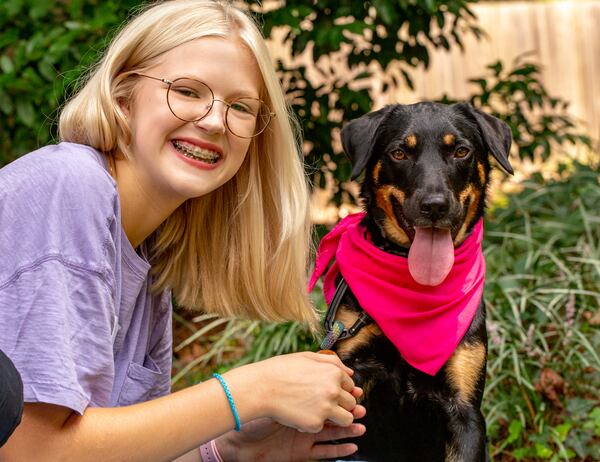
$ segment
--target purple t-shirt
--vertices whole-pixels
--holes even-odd
[[[172,352],[171,309],[170,293],[155,294],[150,291],[151,279],[143,245],[137,251],[132,248],[121,226],[119,198],[115,183],[108,173],[105,158],[91,147],[69,143],[59,143],[23,156],[0,170],[0,347],[12,360],[22,375],[25,401],[50,403],[64,406],[82,414],[86,407],[114,407],[145,401],[169,393]]]

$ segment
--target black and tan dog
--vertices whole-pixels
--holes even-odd
[[[465,104],[445,105],[433,103],[420,103],[412,105],[391,105],[350,122],[342,130],[343,147],[353,164],[353,179],[365,172],[361,193],[366,214],[360,223],[372,244],[387,253],[407,257],[419,231],[427,230],[429,238],[451,239],[450,250],[458,249],[470,235],[483,214],[490,174],[490,154],[507,172],[513,173],[508,158],[512,134],[506,124]],[[341,321],[345,327],[344,333],[332,348],[355,373],[355,381],[366,390],[362,402],[368,411],[364,421],[368,432],[356,441],[360,451],[350,459],[374,462],[428,462],[447,461],[477,462],[486,460],[485,422],[480,409],[486,374],[487,340],[485,324],[485,308],[482,299],[477,299],[472,320],[450,357],[433,376],[410,365],[373,319],[365,314],[350,285],[344,293],[336,292],[327,323],[330,329],[334,320]],[[433,249],[433,258],[444,262],[445,256]],[[336,280],[338,290],[342,282],[339,273]],[[431,267],[438,263],[424,262]]]

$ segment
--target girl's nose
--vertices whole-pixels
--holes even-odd
[[[210,133],[225,133],[226,129],[226,116],[227,108],[226,104],[218,100],[215,100],[211,108],[206,116],[200,120],[195,122],[196,126]]]

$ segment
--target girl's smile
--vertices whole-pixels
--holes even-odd
[[[216,168],[223,159],[223,152],[221,148],[213,144],[203,142],[199,140],[194,140],[187,138],[189,139],[178,139],[172,140],[172,144],[177,152],[177,154],[184,157],[184,161],[195,167],[208,170]]]

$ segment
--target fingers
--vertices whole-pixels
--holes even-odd
[[[352,396],[353,396],[358,399],[360,397],[364,394],[363,389],[359,387],[354,387],[354,388],[351,392]]]
[[[323,442],[361,436],[365,433],[366,427],[362,424],[354,423],[346,427],[343,427],[327,424],[320,433],[315,434],[315,442]]]
[[[310,452],[310,459],[322,460],[323,459],[335,459],[340,457],[344,457],[355,453],[358,449],[357,445],[353,443],[344,443],[346,444],[332,445],[313,445]]]
[[[359,419],[363,418],[366,414],[366,409],[365,407],[361,405],[357,405],[352,411],[352,413],[354,417],[354,419]]]
[[[343,427],[349,426],[353,423],[354,417],[351,411],[349,411],[344,408],[338,405],[336,408],[331,411],[329,416],[327,420],[331,423]]]
[[[354,390],[355,386],[353,380],[348,375],[344,373],[341,378],[341,386],[346,392],[350,393]]]
[[[325,354],[321,354],[311,353],[318,359],[322,361],[331,363],[336,365],[339,367],[350,376],[353,374],[353,370],[345,365],[343,363],[340,358],[336,355]]]
[[[338,404],[343,408],[348,411],[352,411],[356,406],[357,405],[356,400],[351,394],[345,391],[342,391],[338,400]]]
[[[319,443],[329,441],[362,436],[366,430],[365,426],[361,424],[352,424],[346,427],[342,427],[331,425],[326,425],[323,430],[315,435],[315,443]],[[357,445],[353,443],[346,443],[342,444],[316,444],[311,448],[310,459],[333,459],[350,455],[356,452],[358,449]]]

